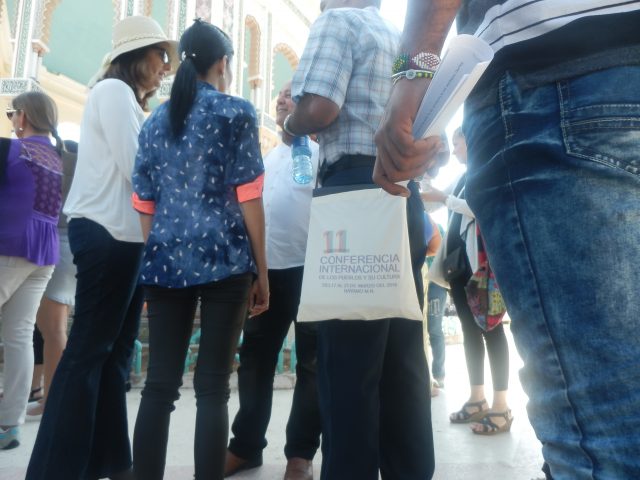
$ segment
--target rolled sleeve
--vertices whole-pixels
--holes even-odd
[[[237,198],[239,203],[241,203],[256,199],[262,197],[263,188],[264,184],[264,173],[254,180],[246,184],[240,185],[236,187]]]
[[[341,108],[344,103],[353,67],[353,57],[351,49],[353,42],[351,38],[354,32],[342,15],[335,15],[333,11],[329,10],[319,17],[312,26],[308,40],[292,83],[292,92],[293,100],[297,103],[306,94],[313,94],[321,96],[330,100]]]

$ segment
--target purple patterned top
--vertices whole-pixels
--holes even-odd
[[[57,264],[59,257],[59,245],[57,225],[62,203],[62,162],[47,136],[32,136],[25,139],[12,140],[7,160],[5,177],[0,186],[0,255],[22,257],[40,266]]]

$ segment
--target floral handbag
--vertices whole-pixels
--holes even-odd
[[[481,329],[485,331],[490,331],[500,324],[506,312],[506,307],[493,272],[490,266],[479,229],[477,229],[479,269],[472,275],[465,288],[466,295],[468,304],[476,322]]]

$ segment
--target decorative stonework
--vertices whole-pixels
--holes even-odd
[[[172,77],[163,79],[159,88],[156,92],[156,97],[160,99],[165,99],[169,98],[173,82],[174,76],[170,76]]]
[[[27,54],[30,47],[29,40],[31,28],[32,6],[32,0],[25,0],[20,3],[21,7],[19,26],[17,36],[17,40],[15,44],[16,59],[14,63],[13,75],[18,78],[27,76],[26,67]]]
[[[197,0],[196,5],[196,17],[204,20],[208,22],[211,22],[212,13],[211,8],[212,3],[211,0]]]
[[[169,0],[167,4],[167,16],[168,14],[167,22],[168,28],[167,35],[171,36],[174,31],[175,22],[174,21],[175,17],[174,13],[175,9],[175,0]]]
[[[122,16],[122,11],[123,7],[122,0],[112,0],[114,16],[113,22],[114,24],[121,20]]]
[[[152,9],[153,1],[151,0],[141,0],[142,4],[141,13],[146,16],[151,16],[152,14]]]
[[[234,23],[234,0],[224,0],[223,7],[223,24],[222,28],[228,35],[232,36]]]
[[[12,97],[28,91],[43,91],[39,84],[34,79],[20,78],[4,78],[0,80],[0,96],[8,96]]]
[[[247,80],[249,84],[252,89],[256,89],[262,86],[264,80],[262,76],[259,75],[251,77],[248,77]]]
[[[308,27],[310,27],[312,23],[310,19],[301,11],[293,0],[283,0],[283,1],[298,18]]]
[[[250,78],[259,76],[260,72],[260,60],[261,34],[260,27],[256,19],[252,15],[247,15],[245,19],[245,28],[249,30],[250,34],[249,56],[248,61],[248,77]]]
[[[299,57],[295,52],[292,47],[284,43],[277,43],[273,49],[274,53],[282,53],[289,63],[291,67],[294,71],[296,70],[299,62]]]
[[[32,43],[34,52],[41,56],[48,52],[48,45],[54,10],[59,5],[61,0],[41,0],[37,2],[37,8],[34,20],[34,25],[32,35]]]
[[[234,36],[234,30],[236,19],[235,15],[238,14],[238,27],[237,29],[235,45],[237,45],[237,54],[238,58],[244,58],[244,30],[240,22],[243,17],[244,19],[244,0],[239,0],[236,2],[237,10],[237,14],[234,7],[234,2],[225,1],[225,14],[230,12],[231,18],[227,19],[226,14],[224,19],[227,23],[228,28],[224,29],[232,40]],[[243,62],[237,60],[236,65],[236,72],[235,77],[237,80],[234,84],[234,89],[237,94],[241,94],[242,90],[243,66]]]
[[[178,27],[177,38],[179,38],[182,34],[186,28],[187,6],[187,0],[180,0],[179,6],[178,19]]]
[[[269,98],[272,87],[273,70],[273,49],[268,48],[266,54],[267,55],[266,64],[268,67],[266,71],[266,91],[263,100],[263,107],[265,111],[270,111],[270,103],[271,99]],[[269,47],[273,44],[273,17],[271,12],[269,12],[267,18],[267,22],[266,45]]]
[[[14,2],[13,7],[13,11],[10,11],[9,5],[7,3],[0,0],[0,17],[2,12],[2,5],[3,3],[6,10],[7,16],[7,20],[9,25],[10,33],[10,37],[14,38],[16,34],[18,15],[19,3],[18,1]]]

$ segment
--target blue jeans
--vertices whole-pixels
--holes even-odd
[[[435,379],[444,379],[445,375],[445,340],[442,325],[443,316],[447,297],[447,290],[434,282],[429,282],[427,293],[427,309],[428,315],[427,319],[429,339],[432,351],[433,358],[432,363],[432,374]]]
[[[125,384],[134,342],[137,335],[143,299],[142,290],[137,284],[138,272],[144,244],[117,241],[100,225],[88,219],[72,219],[69,224],[69,238],[77,270],[76,308],[68,342],[54,376],[26,476],[28,480],[41,480],[95,479],[113,475],[131,467],[132,462],[128,431]]]
[[[526,90],[519,88],[518,78],[507,73],[500,81],[497,104],[475,111],[467,111],[464,127],[469,150],[467,200],[476,215],[485,238],[489,257],[507,304],[516,345],[525,363],[520,379],[530,399],[527,410],[554,479],[640,479],[640,341],[640,296],[637,289],[640,257],[640,66],[614,68]]]

